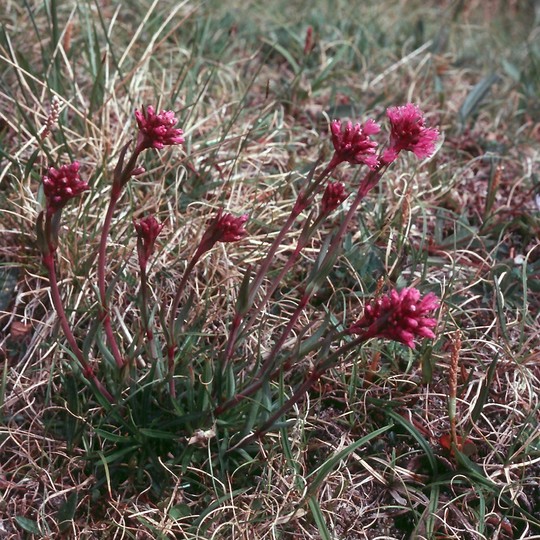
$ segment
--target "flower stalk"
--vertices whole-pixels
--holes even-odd
[[[44,265],[48,272],[51,297],[64,334],[68,342],[73,353],[74,353],[82,368],[82,373],[85,378],[96,387],[97,391],[110,403],[116,403],[114,398],[95,374],[92,367],[85,357],[78,345],[71,329],[64,310],[57,279],[54,252],[50,251],[48,254],[44,254],[42,258]]]
[[[147,267],[148,261],[154,250],[156,240],[164,225],[159,223],[154,216],[148,216],[133,223],[137,234],[137,248],[139,265],[140,281],[141,311],[142,326],[150,350],[151,360],[156,361],[158,355],[153,331],[151,327],[148,306],[150,302],[150,292],[148,284]]]
[[[344,329],[330,326],[330,316],[320,325],[317,316],[302,328],[293,349],[287,345],[313,297],[328,277],[340,252],[343,240],[365,198],[378,184],[390,165],[401,152],[411,152],[421,159],[434,153],[438,132],[426,126],[424,115],[416,106],[409,104],[386,110],[391,130],[385,149],[381,150],[373,137],[380,132],[380,126],[371,119],[362,124],[335,120],[330,123],[330,136],[334,151],[326,166],[319,160],[311,169],[288,216],[256,266],[248,268],[241,283],[235,308],[224,343],[208,336],[208,343],[218,347],[213,358],[220,361],[218,367],[207,363],[208,347],[201,339],[201,357],[188,366],[187,387],[183,387],[177,403],[177,386],[182,379],[175,376],[179,340],[188,320],[187,314],[192,302],[184,300],[189,281],[197,264],[219,242],[228,243],[240,241],[246,236],[247,214],[236,217],[221,210],[208,222],[199,243],[194,245],[171,301],[165,297],[161,304],[160,318],[165,347],[162,352],[154,334],[154,324],[148,273],[148,264],[163,226],[151,215],[135,221],[140,284],[139,295],[141,318],[138,337],[132,345],[146,352],[152,363],[149,379],[153,385],[156,372],[160,380],[164,361],[167,369],[164,396],[191,417],[186,403],[197,403],[199,418],[206,421],[227,412],[265,387],[262,393],[270,402],[262,419],[258,418],[258,404],[251,410],[248,421],[254,432],[236,446],[242,445],[262,435],[296,404],[322,376],[348,354],[371,339],[388,339],[413,349],[418,339],[435,339],[436,320],[432,315],[440,303],[433,293],[422,295],[415,287],[389,291],[366,302],[361,317]],[[125,374],[129,365],[111,318],[112,287],[107,284],[107,249],[115,212],[130,179],[145,172],[138,164],[141,154],[151,148],[158,150],[184,142],[183,131],[175,127],[177,121],[172,111],[157,112],[150,106],[135,112],[138,129],[137,137],[122,147],[112,178],[111,192],[99,240],[97,259],[99,317],[109,350],[117,369]],[[295,309],[269,349],[239,383],[234,377],[242,370],[232,361],[239,344],[261,317],[284,278],[298,260],[323,223],[349,196],[350,187],[330,178],[343,163],[353,166],[366,166],[365,173],[351,196],[351,201],[332,233],[326,235]],[[88,189],[88,184],[80,179],[78,162],[56,169],[52,167],[42,179],[47,206],[38,219],[38,239],[51,287],[51,297],[63,331],[84,376],[96,393],[113,403],[113,396],[94,373],[92,365],[79,347],[64,310],[57,280],[56,253],[61,212],[69,200]],[[271,381],[281,376],[285,382],[298,366],[297,360],[307,355],[315,359],[311,368],[292,390],[290,396],[273,402]],[[296,226],[299,234],[293,249],[279,268],[274,268],[274,260],[284,241]],[[194,330],[185,346],[186,352],[200,333]],[[144,399],[153,400],[153,388],[147,386]],[[197,373],[195,367],[205,363],[204,371]],[[451,417],[456,406],[449,402]],[[457,441],[454,418],[453,442]],[[320,199],[318,212],[314,207],[316,199]],[[455,396],[455,388],[451,386],[451,396]],[[114,394],[125,392],[123,387]]]
[[[311,182],[317,163],[313,168],[308,178],[309,185],[300,192],[293,208],[286,221],[273,241],[265,257],[260,264],[257,272],[248,288],[247,299],[241,313],[237,308],[229,332],[222,363],[222,373],[225,370],[237,344],[244,315],[253,307],[258,291],[264,280],[272,264],[275,255],[283,240],[300,214],[313,203],[315,197],[326,179],[343,160],[335,153],[325,169]],[[280,274],[280,279],[276,279],[263,299],[254,310],[247,325],[242,329],[245,333],[252,325],[278,286],[282,278],[292,266],[316,229],[314,226],[299,242],[294,252]]]
[[[360,334],[358,337],[344,344],[331,353],[323,355],[304,382],[299,386],[288,400],[274,413],[252,434],[240,441],[234,448],[244,445],[261,436],[274,425],[276,421],[301,400],[304,395],[320,378],[325,372],[333,366],[350,351],[356,349],[369,340],[375,338],[385,338],[402,343],[408,347],[414,349],[414,338],[435,338],[432,328],[436,325],[436,320],[426,316],[439,307],[438,299],[433,293],[429,293],[422,298],[418,290],[406,288],[399,292],[393,290],[381,300],[377,299],[373,300],[366,305],[364,315],[359,321],[346,330],[339,333],[331,332],[326,341],[339,341],[348,334]],[[220,414],[258,390],[263,384],[253,384],[249,389],[245,389],[242,394],[231,399],[217,410]],[[409,337],[408,332],[414,327],[414,334]],[[374,309],[374,306],[381,306],[381,309]],[[255,380],[260,381],[260,377]]]
[[[80,166],[78,162],[74,162],[69,165],[64,165],[59,168],[51,167],[43,178],[43,187],[46,200],[46,206],[45,211],[40,213],[37,223],[37,230],[38,242],[42,255],[42,260],[48,274],[52,301],[65,336],[82,369],[83,376],[96,387],[97,391],[111,404],[116,401],[98,378],[77,343],[66,316],[58,284],[55,258],[58,242],[58,234],[62,209],[70,200],[89,189],[88,183],[80,178],[79,173]]]
[[[125,157],[131,141],[122,148],[114,174],[110,200],[102,229],[98,254],[97,270],[98,278],[98,289],[100,297],[100,313],[109,346],[118,368],[121,369],[125,366],[126,362],[122,355],[112,327],[109,304],[106,287],[106,254],[107,242],[112,222],[113,215],[124,188],[131,178],[144,172],[143,167],[137,167],[137,162],[141,153],[148,148],[162,149],[165,145],[175,145],[184,143],[183,131],[174,127],[177,121],[172,111],[163,111],[157,114],[151,105],[141,111],[136,110],[135,115],[139,129],[135,147],[128,162],[124,165]]]
[[[236,218],[228,213],[224,214],[222,209],[220,209],[205,231],[198,247],[187,266],[178,285],[175,296],[172,302],[169,316],[167,354],[168,358],[169,384],[171,396],[174,400],[176,394],[173,380],[174,358],[177,346],[175,325],[176,321],[176,315],[189,277],[193,269],[204,253],[208,251],[218,242],[230,243],[241,240],[248,232],[243,228],[249,217],[248,213]]]

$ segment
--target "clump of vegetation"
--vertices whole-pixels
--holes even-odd
[[[536,136],[534,5],[512,5],[520,36],[492,11],[488,18],[480,5],[407,3],[391,10],[383,2],[361,7],[357,24],[339,2],[305,13],[284,2],[277,11],[209,3],[193,6],[165,1],[119,9],[87,3],[10,6],[2,17],[0,52],[3,62],[0,172],[2,316],[0,403],[0,531],[8,537],[147,538],[534,538],[540,533],[539,462],[539,219]]]

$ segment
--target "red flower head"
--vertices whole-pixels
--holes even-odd
[[[333,159],[339,162],[346,161],[352,164],[365,164],[374,170],[378,165],[378,159],[375,155],[375,150],[377,146],[377,142],[370,140],[370,135],[377,134],[380,130],[380,126],[369,118],[364,125],[358,123],[354,125],[349,121],[342,126],[341,121],[335,120],[331,122],[332,141],[335,149],[335,154]]]
[[[329,214],[338,207],[339,207],[342,202],[348,198],[349,194],[345,192],[345,187],[343,183],[339,182],[331,182],[327,184],[327,185],[321,201],[321,214]]]
[[[216,242],[234,242],[243,238],[247,233],[243,226],[248,221],[249,215],[245,214],[239,217],[235,217],[229,213],[222,214],[224,210],[220,209],[217,215],[210,223],[201,241],[200,249],[206,251],[210,249]]]
[[[78,195],[89,188],[88,183],[80,179],[78,171],[81,165],[77,162],[71,164],[62,166],[58,169],[51,167],[43,178],[44,193],[47,200],[47,214],[50,216],[54,214],[64,206],[72,198]]]
[[[152,106],[148,106],[145,110],[144,106],[142,112],[136,109],[135,115],[139,129],[139,133],[138,146],[142,149],[153,147],[157,149],[161,149],[166,145],[172,145],[181,144],[185,141],[182,129],[175,128],[177,121],[173,111],[162,111],[157,114]]]
[[[148,261],[153,252],[156,239],[165,225],[159,223],[154,216],[148,216],[134,223],[138,239],[137,244],[137,248],[140,267],[145,269]]]
[[[349,328],[349,333],[356,334],[363,334],[366,339],[375,337],[384,338],[400,342],[413,349],[415,348],[414,337],[432,338],[436,337],[432,330],[436,325],[436,319],[426,316],[439,307],[439,301],[435,294],[429,293],[422,298],[420,292],[414,288],[404,288],[399,292],[392,290],[388,295],[372,300],[365,308],[363,317]]]
[[[390,120],[391,127],[390,146],[384,153],[383,160],[387,163],[393,162],[397,157],[400,151],[404,150],[412,152],[420,159],[433,155],[435,144],[439,134],[437,129],[429,128],[425,128],[425,119],[421,110],[415,104],[410,103],[403,106],[395,107],[391,107],[387,109],[387,115]]]

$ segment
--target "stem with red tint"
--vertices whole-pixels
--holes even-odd
[[[49,274],[49,281],[52,300],[60,322],[62,329],[71,349],[77,358],[82,368],[84,377],[90,382],[93,383],[101,395],[111,403],[115,403],[115,400],[97,377],[78,345],[67,320],[58,286],[54,256],[54,249],[49,249],[49,253],[43,254],[43,262]]]
[[[309,186],[302,192],[298,195],[297,200],[287,220],[272,243],[268,252],[265,258],[261,263],[253,282],[250,284],[249,289],[246,311],[250,309],[254,302],[257,292],[263,281],[273,261],[274,256],[282,241],[301,212],[311,204],[315,195],[326,177],[340,164],[342,160],[335,153],[333,157],[325,168]],[[229,334],[222,365],[222,372],[223,372],[231,357],[236,344],[243,314],[236,312]],[[250,321],[253,321],[257,314],[262,308],[267,300],[266,298],[257,308],[256,312],[250,317]]]
[[[137,145],[126,166],[122,168],[124,156],[129,143],[122,150],[114,177],[110,200],[102,229],[99,247],[97,267],[98,287],[100,298],[100,317],[103,323],[109,346],[118,368],[122,369],[126,363],[122,356],[114,333],[112,328],[108,298],[107,300],[105,275],[106,271],[106,255],[107,241],[111,226],[113,214],[121,194],[122,189],[130,178],[135,168],[138,157],[142,149],[141,145]]]

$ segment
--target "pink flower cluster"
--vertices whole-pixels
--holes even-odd
[[[221,208],[215,217],[210,223],[204,234],[200,244],[205,251],[211,248],[216,242],[235,242],[241,239],[247,234],[244,225],[250,217],[247,213],[239,217],[235,217],[229,213],[224,214]]]
[[[436,326],[436,319],[429,317],[429,314],[439,307],[439,301],[435,294],[429,293],[423,297],[416,288],[405,288],[400,291],[393,290],[387,295],[371,301],[365,308],[363,317],[349,328],[349,333],[364,335],[366,339],[375,337],[384,338],[400,342],[413,349],[415,348],[414,338],[429,338],[433,339],[436,337],[432,329]]]
[[[155,110],[151,105],[141,110],[136,110],[135,115],[139,129],[139,133],[138,146],[140,150],[152,147],[157,149],[161,149],[166,145],[173,145],[182,144],[185,140],[183,136],[183,130],[175,127],[177,120],[173,111],[162,111],[156,114]]]
[[[352,164],[365,164],[372,169],[377,168],[379,161],[375,154],[378,143],[370,139],[370,136],[380,131],[380,126],[369,118],[364,125],[358,123],[354,125],[349,121],[342,125],[341,121],[337,120],[332,121],[331,126],[332,140],[335,151],[334,160],[338,162],[346,161]]]
[[[50,216],[54,214],[64,206],[72,198],[80,194],[89,188],[88,183],[80,178],[79,173],[80,164],[76,161],[68,165],[64,165],[57,169],[53,167],[49,168],[48,173],[42,177],[44,192],[47,202],[47,214]]]
[[[416,105],[409,103],[402,106],[388,108],[387,113],[390,123],[390,146],[383,152],[381,161],[376,154],[377,143],[369,137],[380,132],[380,125],[369,118],[363,125],[358,123],[353,125],[350,121],[342,124],[340,120],[333,120],[330,127],[335,153],[332,162],[334,166],[344,161],[354,165],[359,164],[365,164],[373,170],[377,169],[381,162],[386,164],[393,162],[401,151],[411,151],[420,159],[429,157],[433,154],[439,134],[438,129],[426,127],[424,115]]]
[[[428,128],[425,125],[425,119],[421,110],[411,102],[403,106],[393,107],[387,108],[387,115],[391,124],[390,147],[383,153],[383,160],[387,163],[391,163],[396,159],[399,152],[403,150],[413,152],[418,158],[422,159],[430,156],[434,153],[435,143],[439,135],[438,129]]]
[[[144,269],[146,268],[148,261],[153,252],[156,239],[163,228],[165,224],[160,224],[155,217],[150,215],[134,223],[135,229],[138,237],[137,248],[140,267]]]
[[[329,182],[327,185],[321,201],[321,214],[328,214],[340,206],[343,201],[346,200],[349,195],[345,190],[345,185],[341,182]]]

